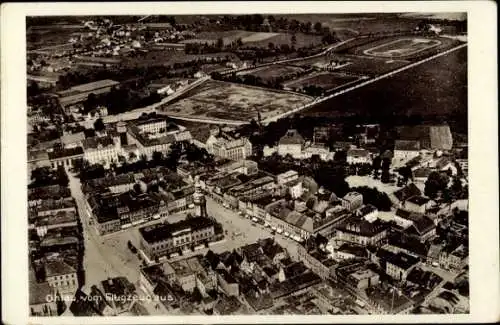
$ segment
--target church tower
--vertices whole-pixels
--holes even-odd
[[[196,177],[195,182],[195,192],[193,195],[193,202],[195,206],[195,214],[196,216],[207,217],[208,215],[206,205],[206,199],[200,184],[198,177]]]

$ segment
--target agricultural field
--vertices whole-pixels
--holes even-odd
[[[274,33],[254,32],[238,30],[231,30],[233,31],[210,32],[203,32],[199,33],[197,38],[182,41],[181,43],[197,43],[206,44],[204,43],[212,44],[216,43],[217,39],[222,38],[224,45],[228,45],[240,38],[241,38],[243,44],[262,41],[271,38],[275,37],[279,33]]]
[[[33,28],[29,29],[26,33],[26,38],[27,50],[32,50],[50,47],[56,45],[69,44],[70,38],[80,35],[81,28],[70,28],[52,27],[48,26],[43,28]]]
[[[211,58],[227,58],[233,62],[240,62],[239,58],[234,54],[229,52],[225,52],[206,54],[186,54],[182,51],[149,51],[143,55],[135,57],[127,56],[123,57],[123,63],[132,66],[168,65],[179,63],[187,62],[198,59]]]
[[[359,80],[360,78],[356,76],[352,76],[339,73],[324,72],[320,72],[308,76],[285,84],[284,86],[293,90],[298,91],[303,88],[311,85],[323,88],[327,91],[330,91],[353,83]]]
[[[399,115],[421,114],[422,116],[435,115],[441,115],[466,116],[467,112],[467,47],[456,51],[397,74],[390,78],[384,79],[339,96],[314,106],[302,112],[304,115],[323,116],[341,116],[353,114],[358,114],[382,119],[386,116]]]
[[[335,71],[348,74],[357,75],[361,75],[370,77],[374,77],[391,71],[400,68],[409,64],[410,62],[406,60],[397,60],[380,58],[370,57],[342,56],[342,60],[348,60],[349,64],[339,68]]]
[[[306,71],[303,68],[294,66],[282,65],[272,65],[261,68],[258,68],[254,70],[247,71],[240,73],[243,75],[252,75],[256,77],[260,77],[264,82],[266,82],[278,77],[285,76],[296,73],[300,73]]]
[[[229,120],[242,121],[247,121],[257,117],[259,111],[263,119],[274,115],[279,114],[312,101],[311,97],[303,95],[254,87],[211,80],[192,90],[178,100],[160,109],[173,117],[178,116],[201,117]]]
[[[293,34],[283,33],[259,32],[253,32],[237,30],[232,31],[214,32],[200,32],[197,38],[182,41],[182,43],[205,43],[214,44],[218,38],[222,38],[225,45],[230,44],[240,38],[241,38],[243,44],[248,46],[257,47],[268,47],[269,43],[272,43],[276,46],[280,46],[284,44],[291,46],[292,44],[291,39]],[[298,33],[295,34],[297,48],[301,47],[314,46],[318,45],[322,43],[322,38],[321,36]]]

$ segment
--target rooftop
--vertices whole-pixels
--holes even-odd
[[[176,223],[160,223],[153,225],[145,227],[138,229],[141,235],[148,243],[152,243],[164,240],[171,237],[173,233],[183,230],[187,229],[191,229],[191,231],[199,230],[214,226],[214,221],[208,218],[202,217],[194,217],[190,219],[185,219],[180,221]]]
[[[105,137],[96,137],[88,138],[83,141],[83,146],[85,150],[90,149],[96,149],[102,146],[103,148],[111,146],[114,146],[114,142],[112,137],[108,136],[103,136]]]
[[[413,183],[410,183],[403,188],[394,192],[393,194],[399,201],[403,201],[409,199],[410,197],[423,195],[422,194],[422,193],[418,187]]]
[[[53,260],[45,263],[45,272],[47,277],[70,274],[75,273],[76,271],[73,267],[69,265],[65,262],[61,260]]]
[[[38,282],[30,282],[29,285],[29,303],[30,305],[34,305],[45,304],[50,302],[48,297],[55,294],[54,293],[54,289],[50,286],[48,282],[36,283]]]
[[[83,155],[83,148],[81,147],[78,147],[74,148],[66,148],[60,149],[50,152],[48,152],[48,156],[50,160],[69,157],[79,155]]]
[[[371,237],[376,235],[382,232],[387,230],[390,226],[386,223],[378,219],[373,222],[366,221],[364,218],[353,217],[349,217],[340,224],[336,226],[337,229],[342,231],[360,235],[366,237]]]
[[[304,138],[300,135],[296,129],[289,129],[284,136],[280,138],[279,143],[281,145],[291,145],[295,144],[299,145],[303,145],[305,142]]]
[[[67,90],[58,92],[57,94],[62,97],[67,96],[73,95],[74,93],[89,92],[99,89],[119,85],[119,82],[108,79],[104,79],[106,80],[102,80],[75,86]]]
[[[420,206],[424,205],[430,201],[430,199],[426,197],[422,196],[411,196],[407,201],[415,204]]]
[[[397,266],[402,269],[406,270],[419,263],[419,259],[415,257],[408,255],[404,253],[400,252],[391,257],[387,262]]]
[[[350,157],[369,157],[369,151],[364,149],[349,149],[347,152],[347,156]]]
[[[394,150],[403,151],[419,151],[420,149],[420,143],[419,141],[409,140],[396,140]]]

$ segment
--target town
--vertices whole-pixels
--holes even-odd
[[[31,316],[247,315],[469,314],[469,255],[467,85],[439,84],[441,93],[465,90],[465,97],[443,95],[443,101],[414,99],[424,93],[397,90],[403,104],[415,103],[404,112],[397,100],[372,93],[375,87],[393,89],[388,83],[424,82],[414,76],[436,62],[464,71],[466,79],[467,21],[463,19],[388,15],[364,22],[360,17],[332,18],[333,24],[303,15],[52,17],[31,17],[27,20],[28,172],[29,303]]]

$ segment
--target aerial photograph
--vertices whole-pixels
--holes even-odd
[[[265,14],[81,16],[26,16],[26,54],[27,104],[29,315],[34,316],[332,315],[469,314],[469,246],[467,12]]]

